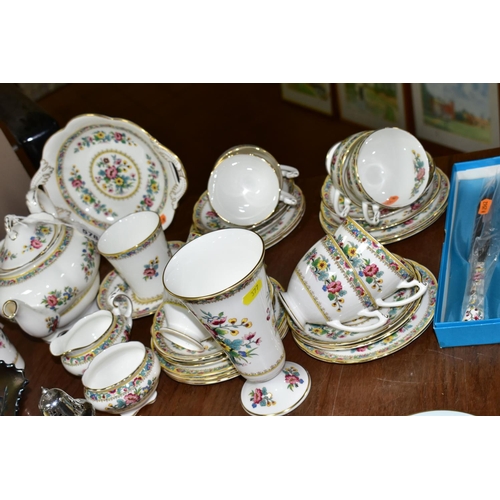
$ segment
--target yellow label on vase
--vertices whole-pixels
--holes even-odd
[[[252,302],[257,296],[262,288],[262,281],[263,280],[259,279],[258,280],[248,293],[247,292],[243,298],[243,304],[248,305],[252,303]]]

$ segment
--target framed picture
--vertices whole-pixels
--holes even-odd
[[[281,86],[282,96],[284,100],[330,115],[333,115],[331,84],[329,83],[282,83]]]
[[[338,83],[337,89],[340,118],[366,127],[370,129],[378,129],[386,127],[397,127],[406,129],[407,124],[405,104],[404,88],[402,83]]]
[[[411,83],[415,122],[415,134],[419,137],[464,152],[488,149],[500,146],[498,84],[494,83]]]

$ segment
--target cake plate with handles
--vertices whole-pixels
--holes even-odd
[[[127,120],[94,114],[84,114],[74,118],[63,128],[50,137],[44,147],[40,166],[32,180],[25,200],[31,213],[46,211],[65,221],[85,228],[97,239],[113,222],[126,215],[140,210],[154,210],[160,215],[163,229],[167,228],[171,223],[180,199],[187,189],[187,179],[185,169],[179,158],[139,126]]]

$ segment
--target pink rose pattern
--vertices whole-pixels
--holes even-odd
[[[276,405],[277,403],[273,398],[273,394],[269,392],[267,388],[265,387],[253,389],[249,394],[250,400],[252,404],[252,408],[263,407],[270,407]],[[305,382],[298,369],[293,366],[291,366],[283,369],[284,379],[288,389],[292,391]]]
[[[90,389],[85,390],[86,396],[95,401],[109,401],[107,406],[103,411],[131,410],[147,397],[157,386],[158,382],[158,377],[151,377],[151,373],[153,366],[155,353],[151,349],[147,349],[146,361],[138,375],[127,384],[117,389],[106,391],[94,391]]]
[[[137,183],[137,174],[134,170],[135,165],[128,159],[125,156],[121,157],[116,153],[100,157],[96,164],[97,174],[94,178],[101,190],[111,196],[129,196],[131,191],[134,189]]]
[[[43,224],[38,224],[35,229],[35,235],[31,236],[30,240],[27,244],[23,245],[22,253],[28,252],[41,249],[47,242],[47,238],[53,233],[53,227]]]
[[[153,260],[149,261],[149,263],[145,265],[144,266],[143,275],[143,279],[146,281],[150,280],[159,276],[159,258],[157,255]]]
[[[52,291],[42,299],[41,303],[45,305],[45,307],[53,311],[57,311],[60,307],[66,305],[73,299],[77,297],[79,293],[78,287],[72,287],[66,286],[63,291],[57,290]]]

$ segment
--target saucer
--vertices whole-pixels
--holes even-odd
[[[301,349],[315,359],[331,363],[350,364],[367,362],[387,356],[405,347],[421,335],[430,324],[434,316],[437,287],[437,281],[431,272],[423,266],[413,261],[408,260],[417,268],[422,277],[422,282],[428,285],[427,293],[422,296],[420,305],[407,322],[391,335],[381,340],[359,347],[348,350],[318,348],[311,346],[297,338],[292,327],[292,334],[297,344]]]
[[[439,190],[431,203],[420,212],[413,217],[399,224],[383,229],[379,229],[375,226],[361,224],[370,234],[382,244],[386,244],[405,239],[424,230],[431,225],[445,212],[447,205],[450,185],[448,177],[437,167],[435,173],[441,176]],[[324,211],[320,211],[319,216],[321,226],[326,233],[334,233],[343,220],[330,210],[326,217]]]
[[[288,206],[284,212],[280,211],[278,216],[272,219],[267,223],[254,229],[264,240],[265,248],[269,248],[288,236],[298,224],[304,215],[305,209],[305,198],[300,188],[292,181],[290,181],[291,185],[290,191],[297,201],[297,204]],[[192,232],[203,234],[222,228],[232,227],[220,218],[210,204],[207,191],[205,191],[194,206]]]
[[[439,192],[441,181],[443,174],[441,171],[435,173],[429,186],[419,199],[410,205],[396,210],[392,210],[384,208],[380,210],[380,223],[376,226],[366,223],[361,207],[355,205],[351,205],[349,216],[354,219],[365,228],[371,230],[376,229],[381,230],[398,225],[414,217],[432,203],[435,199]],[[330,200],[330,192],[333,186],[330,176],[327,176],[323,184],[321,192],[322,202],[322,210],[325,216],[335,212]],[[340,203],[343,204],[343,197],[340,195]]]
[[[117,287],[130,298],[133,307],[132,318],[135,319],[154,314],[164,299],[163,295],[158,299],[150,302],[138,301],[129,286],[117,272],[114,270],[108,273],[101,283],[97,297],[97,304],[100,309],[105,309],[110,310],[110,307],[108,303],[108,297]],[[185,243],[178,241],[171,241],[168,244],[173,256]]]
[[[286,361],[281,373],[269,381],[263,382],[251,382],[247,380],[244,384],[241,391],[241,402],[244,410],[249,414],[255,416],[272,416],[285,415],[289,413],[299,406],[306,398],[310,390],[311,384],[311,380],[307,370],[300,365],[290,361]]]

